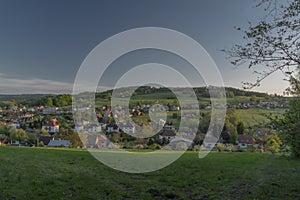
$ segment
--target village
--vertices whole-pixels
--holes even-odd
[[[187,112],[200,105],[188,105],[183,108],[176,104],[168,103],[159,107],[159,111],[169,113],[168,119],[160,119],[155,122],[151,122],[148,112],[155,108],[150,104],[138,104],[130,106],[129,116],[128,120],[124,120],[117,124],[115,120],[121,115],[126,115],[119,104],[112,113],[112,107],[105,105],[99,106],[94,109],[88,106],[84,109],[78,110],[69,106],[38,106],[28,107],[21,105],[8,106],[0,108],[0,144],[4,145],[21,146],[62,147],[84,148],[107,149],[121,148],[136,149],[159,149],[167,145],[169,149],[184,150],[184,149],[195,150],[203,150],[214,149],[220,151],[259,151],[266,150],[267,142],[266,136],[271,132],[259,129],[251,130],[253,134],[249,134],[247,127],[242,127],[247,131],[239,130],[237,134],[238,122],[233,122],[234,128],[224,129],[216,144],[216,138],[205,138],[206,129],[188,129],[183,132],[178,132],[179,121],[181,117],[185,117],[192,120],[196,115],[192,112]],[[266,110],[280,108],[286,108],[288,104],[286,101],[252,101],[251,98],[249,102],[233,103],[228,103],[226,107],[228,110],[245,109],[253,109],[253,108]],[[136,135],[151,124],[155,126],[156,134],[149,137],[134,138]],[[202,118],[209,118],[209,113],[212,105],[208,104],[199,106],[203,109]],[[81,118],[80,123],[74,124],[73,113],[76,113],[75,118],[79,114]],[[85,120],[85,117],[95,115],[95,121]],[[203,126],[209,127],[206,121],[199,119]],[[181,109],[185,109],[184,115],[181,116]]]

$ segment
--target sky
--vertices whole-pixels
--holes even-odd
[[[263,11],[254,7],[258,1],[246,0],[191,0],[187,1],[169,0],[123,0],[43,0],[0,0],[0,94],[49,93],[71,93],[77,72],[87,55],[100,43],[111,36],[130,29],[144,27],[161,27],[175,30],[183,33],[194,39],[205,48],[216,64],[222,76],[225,86],[242,88],[242,81],[253,81],[256,77],[251,70],[244,66],[237,68],[230,64],[226,54],[219,50],[229,48],[235,43],[239,43],[242,39],[242,34],[234,29],[235,26],[247,27],[248,21],[255,22],[263,15]],[[185,61],[170,53],[147,49],[126,54],[113,62],[105,72],[99,83],[100,87],[112,87],[120,77],[134,66],[154,62],[166,64],[182,71],[188,79],[193,79],[193,72]],[[265,80],[260,87],[253,89],[257,91],[281,94],[288,85],[281,73],[276,73]]]

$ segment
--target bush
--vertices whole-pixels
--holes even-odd
[[[175,150],[179,150],[183,151],[188,149],[188,147],[186,143],[184,142],[177,142],[176,145]]]
[[[194,145],[193,150],[196,151],[200,151],[201,146],[199,145]]]
[[[40,147],[44,147],[45,146],[43,142],[44,141],[40,141],[38,145]]]
[[[161,146],[159,144],[155,143],[153,144],[152,144],[148,147],[150,148],[148,149],[155,150],[161,149]]]
[[[225,151],[226,150],[226,146],[225,145],[221,143],[217,143],[216,147],[218,151]]]
[[[247,152],[255,152],[256,150],[256,148],[252,145],[248,145],[247,150]]]

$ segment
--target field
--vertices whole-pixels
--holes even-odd
[[[252,109],[238,109],[236,110],[239,120],[243,122],[244,123],[246,127],[251,127],[256,125],[269,123],[269,119],[265,116],[269,115],[276,116],[281,116],[285,111],[285,109],[279,108],[272,109],[266,110],[268,109],[250,108]]]
[[[286,109],[281,108],[269,109],[253,108],[249,108],[251,109],[236,109],[236,113],[239,121],[241,121],[244,123],[245,127],[253,127],[257,125],[262,125],[266,124],[270,122],[268,118],[266,117],[269,115],[276,116],[280,116],[284,113]],[[173,122],[171,123],[175,126],[179,126],[180,120],[180,118],[173,118],[173,115],[175,112],[176,116],[180,116],[180,111],[170,111],[168,112],[167,113],[168,121]],[[146,123],[150,118],[147,114],[145,114],[137,117],[133,117],[133,119],[137,122],[142,122]],[[208,113],[211,111],[209,110],[202,109],[201,108],[200,113]]]
[[[0,199],[126,199],[300,199],[300,161],[291,159],[285,156],[262,153],[220,153],[214,152],[199,160],[197,152],[189,152],[169,166],[158,171],[142,174],[130,174],[116,171],[107,167],[96,160],[86,150],[35,148],[0,147]]]

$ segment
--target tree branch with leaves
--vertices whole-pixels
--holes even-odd
[[[295,74],[300,71],[300,0],[295,0],[288,4],[285,4],[281,1],[262,0],[257,6],[266,6],[267,15],[260,20],[256,25],[249,22],[249,26],[247,30],[243,30],[240,28],[236,27],[237,30],[242,31],[244,35],[244,39],[242,44],[234,44],[231,49],[224,50],[229,56],[232,64],[236,66],[245,65],[254,70],[254,73],[258,75],[256,80],[254,83],[244,82],[244,88],[249,89],[260,85],[265,78],[277,71],[281,71],[291,82],[298,78]],[[291,87],[287,92],[294,92]],[[282,4],[278,5],[280,1]]]

